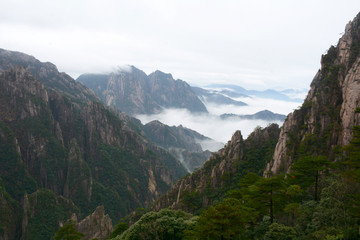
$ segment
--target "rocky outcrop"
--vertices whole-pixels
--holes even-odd
[[[47,62],[43,63],[38,60],[32,56],[23,53],[1,49],[0,50],[0,73],[4,72],[7,70],[12,69],[16,67],[21,66],[29,70],[34,77],[42,82],[48,89],[52,89],[56,91],[61,93],[70,99],[74,100],[76,102],[81,101],[86,102],[90,100],[99,101],[99,98],[95,95],[93,91],[73,79],[67,74],[58,72],[57,68],[54,64]]]
[[[161,197],[156,203],[154,207],[155,210],[168,207],[176,209],[182,209],[186,211],[193,212],[202,208],[205,208],[212,204],[214,200],[224,197],[224,193],[223,189],[236,185],[243,174],[249,171],[261,174],[267,161],[270,161],[272,150],[277,142],[280,131],[278,124],[273,124],[264,129],[258,128],[244,141],[240,131],[236,131],[229,142],[220,150],[212,155],[208,161],[197,171],[184,177],[175,184],[167,194]]]
[[[132,66],[127,70],[120,70],[109,75],[95,74],[85,74],[80,76],[77,81],[81,82],[96,92],[104,103],[108,106],[114,107],[130,115],[143,114],[151,114],[159,112],[165,108],[185,108],[192,112],[207,112],[206,108],[198,98],[187,83],[181,80],[174,80],[171,74],[166,74],[160,71],[156,71],[148,76],[142,71]]]
[[[77,219],[73,217],[72,219],[75,220],[75,229],[79,232],[83,233],[85,235],[83,239],[94,239],[103,240],[108,238],[113,230],[112,221],[108,214],[105,215],[105,211],[103,206],[98,206],[93,213],[88,216],[79,222],[77,224],[76,220]]]
[[[288,172],[293,162],[298,158],[300,153],[310,155],[326,155],[332,160],[336,160],[334,150],[339,146],[343,146],[348,144],[352,138],[352,130],[354,126],[360,124],[360,117],[359,113],[360,101],[360,58],[359,54],[360,40],[360,14],[355,19],[346,26],[345,33],[339,41],[336,47],[332,46],[328,51],[327,54],[322,56],[321,63],[321,68],[315,76],[311,84],[310,90],[301,108],[289,114],[282,128],[272,161],[267,166],[266,170],[267,174],[276,174],[280,172]]]
[[[168,207],[175,209],[182,209],[190,211],[194,210],[185,206],[183,200],[185,195],[189,193],[196,193],[203,194],[208,187],[215,188],[221,188],[225,183],[225,179],[221,177],[226,173],[233,173],[237,170],[233,167],[235,162],[240,160],[243,155],[244,142],[240,131],[237,131],[223,149],[220,150],[215,154],[204,164],[202,168],[187,176],[178,181],[167,194],[161,197],[157,202],[155,209],[157,210]],[[205,207],[209,205],[211,200],[204,194],[201,201],[202,201],[201,205]]]

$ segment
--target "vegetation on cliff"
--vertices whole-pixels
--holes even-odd
[[[11,239],[49,239],[64,222],[75,212],[81,218],[91,213],[98,205],[103,205],[106,211],[115,222],[119,219],[137,208],[147,206],[159,196],[167,191],[174,181],[186,174],[186,170],[182,166],[171,154],[154,144],[132,129],[131,123],[119,118],[118,114],[106,108],[91,91],[65,74],[59,73],[54,65],[40,62],[34,58],[24,54],[0,49],[0,123],[0,175],[1,179],[0,238]],[[13,216],[7,219],[1,216],[8,216],[11,211]]]

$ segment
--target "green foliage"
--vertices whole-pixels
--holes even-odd
[[[269,230],[266,232],[264,240],[291,240],[296,238],[297,236],[297,234],[294,228],[282,224],[274,223],[269,226]]]
[[[289,179],[305,188],[310,187],[308,186],[314,185],[314,200],[318,202],[319,184],[319,180],[323,171],[327,170],[331,162],[324,156],[317,156],[313,157],[309,156],[305,156],[301,158],[295,163],[294,163],[291,169],[290,177]]]
[[[28,239],[47,240],[51,238],[58,229],[59,225],[59,222],[65,222],[70,216],[72,212],[78,212],[77,208],[67,200],[66,200],[61,197],[57,197],[54,193],[49,190],[45,189],[41,189],[36,192],[28,196],[30,208],[31,212],[26,213],[29,220],[27,229]]]
[[[58,240],[78,240],[82,239],[85,235],[82,233],[76,231],[73,223],[72,222],[68,222],[58,230],[54,237],[51,239]]]
[[[285,200],[285,184],[283,175],[279,175],[274,177],[268,178],[258,178],[258,180],[245,188],[241,189],[242,193],[242,198],[246,205],[255,209],[264,215],[270,215],[270,222],[273,223],[274,219],[274,215],[282,209],[283,204]]]
[[[111,240],[111,238],[115,238],[117,236],[121,234],[128,229],[128,224],[125,222],[119,222],[114,228],[113,232],[112,232],[109,237]]]
[[[197,191],[191,192],[187,190],[185,190],[183,194],[182,203],[185,206],[192,212],[195,212],[201,208],[202,204],[202,194],[201,194]]]
[[[278,125],[273,124],[264,129],[260,128],[255,129],[254,133],[251,134],[245,141],[244,157],[243,161],[239,167],[239,171],[241,174],[240,178],[248,172],[252,172],[261,175],[265,167],[266,163],[270,162],[272,159],[274,151],[280,132]],[[234,181],[238,182],[239,178]],[[267,136],[269,137],[262,137]]]
[[[23,196],[25,192],[30,193],[36,191],[37,185],[34,179],[30,175],[25,166],[21,161],[19,153],[17,151],[16,141],[14,133],[10,129],[7,125],[0,121],[0,175],[4,182],[5,187],[7,192],[15,199],[19,201]]]
[[[17,225],[20,220],[21,216],[21,207],[18,201],[14,200],[10,195],[11,194],[7,193],[3,182],[1,178],[0,179],[0,238],[4,238],[6,236],[10,239],[16,239],[20,237],[20,234],[17,229]]]
[[[115,238],[119,240],[153,240],[168,239],[179,240],[183,239],[183,231],[193,224],[192,215],[179,210],[177,211],[167,209],[163,209],[158,212],[151,212],[147,213],[141,217],[139,221],[134,224],[121,235]]]
[[[128,209],[126,204],[129,204],[129,200],[125,199],[124,200],[120,197],[118,193],[111,188],[103,185],[97,181],[93,179],[91,206],[88,210],[89,211],[84,213],[89,214],[90,214],[91,209],[95,209],[98,206],[103,205],[106,210],[111,218],[115,221],[118,219],[121,213],[125,213]]]
[[[329,236],[343,236],[345,229],[355,223],[354,219],[347,213],[346,204],[347,200],[346,187],[344,183],[341,178],[334,176],[326,179],[327,182],[321,193],[321,199],[317,205],[314,212],[312,222],[312,226],[315,231],[313,234],[322,236],[317,239],[323,239]]]
[[[238,200],[233,198],[224,199],[224,200],[214,207],[211,207],[203,212],[200,216],[195,226],[192,230],[187,231],[185,239],[233,239],[237,237],[244,232],[248,224],[254,221],[257,215],[254,209],[246,207]]]
[[[360,126],[354,126],[353,131],[353,138],[349,145],[345,147],[344,148],[344,149],[348,155],[348,157],[343,163],[349,167],[348,171],[345,172],[346,175],[354,179],[355,181],[360,182]]]

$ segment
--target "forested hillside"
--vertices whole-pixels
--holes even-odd
[[[138,208],[147,206],[169,189],[173,182],[186,174],[186,170],[173,156],[147,139],[132,128],[132,124],[105,107],[90,89],[75,81],[66,74],[58,72],[55,66],[49,63],[42,63],[33,57],[17,52],[0,50],[0,207],[0,239],[50,239],[62,224],[74,214],[80,219],[93,212],[98,205],[103,205],[106,212],[114,222]]]

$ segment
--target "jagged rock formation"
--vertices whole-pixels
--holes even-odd
[[[128,71],[121,70],[108,75],[102,74],[83,74],[76,80],[83,83],[94,91],[106,105],[114,107],[130,115],[143,114],[151,114],[159,112],[165,108],[185,108],[192,112],[207,112],[206,108],[198,98],[187,83],[181,80],[174,80],[171,74],[166,74],[160,71],[156,71],[148,76],[142,71],[132,66]]]
[[[360,94],[360,14],[356,18],[346,26],[345,32],[339,41],[336,47],[332,46],[325,55],[322,56],[321,63],[321,68],[315,76],[311,84],[311,88],[301,108],[288,115],[286,120],[283,125],[277,145],[274,154],[274,160],[267,165],[266,172],[271,173],[288,172],[291,165],[297,159],[300,154],[315,155],[327,155],[330,159],[335,160],[335,154],[338,148],[348,144],[352,137],[352,127],[360,124]]]
[[[266,162],[271,160],[272,154],[280,132],[278,124],[273,124],[264,129],[258,128],[244,141],[240,131],[236,131],[229,142],[224,147],[216,153],[204,164],[202,168],[184,177],[175,184],[168,193],[160,198],[156,203],[154,209],[157,210],[168,207],[175,209],[182,209],[189,212],[194,212],[202,208],[205,208],[212,204],[214,200],[218,200],[225,196],[227,189],[232,186],[236,186],[241,176],[250,171],[261,174],[265,166]]]
[[[113,230],[112,221],[108,214],[105,215],[105,211],[103,206],[98,206],[93,213],[88,216],[79,222],[77,222],[77,217],[72,215],[72,219],[75,224],[75,229],[79,232],[83,233],[86,236],[82,239],[94,239],[103,240],[108,238]]]
[[[79,209],[80,217],[89,214],[99,205],[104,205],[106,211],[114,221],[139,207],[144,207],[152,203],[157,197],[166,192],[175,180],[187,173],[183,166],[172,155],[149,141],[135,130],[133,123],[106,108],[98,99],[91,90],[62,73],[57,72],[56,67],[48,63],[42,63],[32,57],[19,53],[0,50],[0,176],[3,182],[2,188],[3,196],[1,200],[4,207],[0,209],[0,217],[15,208],[13,222],[18,222],[16,233],[9,223],[5,223],[4,232],[0,232],[0,236],[16,236],[12,239],[49,239],[57,229],[75,210],[63,211],[65,201]],[[53,203],[48,211],[41,210],[40,199],[47,199]],[[47,221],[43,212],[53,217]],[[16,214],[22,211],[24,212],[23,216]],[[26,193],[30,201],[26,202]]]
[[[0,50],[0,72],[3,72],[9,69],[11,69],[17,66],[22,66],[28,69],[34,77],[35,76],[39,80],[45,85],[47,89],[55,90],[70,99],[75,103],[78,101],[89,101],[87,100],[99,101],[99,98],[95,95],[93,91],[86,87],[82,84],[73,80],[70,76],[65,73],[59,73],[56,66],[49,62],[44,63],[29,55],[23,53],[1,49]]]

